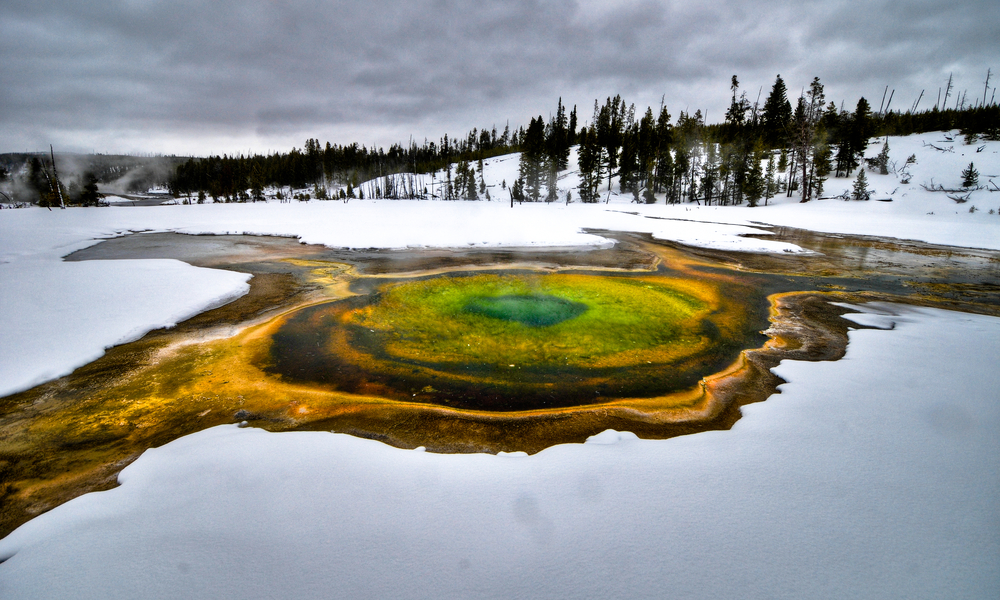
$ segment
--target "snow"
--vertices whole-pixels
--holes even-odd
[[[953,131],[888,138],[890,163],[897,170],[887,175],[866,172],[873,200],[860,202],[831,199],[800,203],[798,198],[779,198],[776,205],[754,210],[752,221],[808,229],[822,232],[893,237],[944,245],[993,249],[1000,249],[1000,172],[1000,142],[982,140],[969,145],[964,143],[964,137]],[[948,198],[946,193],[927,191],[922,185],[940,184],[949,189],[961,188],[961,172],[974,161],[983,189],[972,191],[969,201],[960,204]],[[831,178],[826,181],[824,195],[832,196],[851,191],[854,178]],[[872,141],[865,156],[872,159],[882,150],[882,139]],[[906,160],[913,154],[918,161],[905,169],[911,176],[908,184],[901,183],[905,178],[902,174]],[[929,144],[951,151],[937,151]]]
[[[249,275],[194,267],[176,260],[124,260],[74,263],[45,261],[0,265],[0,306],[11,317],[0,319],[0,396],[11,394],[68,374],[78,367],[100,358],[106,348],[138,339],[153,328],[170,327],[201,312],[225,304],[249,291]]]
[[[100,357],[106,348],[138,339],[150,330],[172,326],[199,313],[235,299],[249,292],[249,274],[201,268],[174,260],[145,260],[62,262],[60,257],[98,242],[97,238],[117,235],[123,231],[98,225],[103,214],[125,209],[80,208],[51,211],[35,208],[4,211],[0,219],[0,396],[9,395],[62,376]]]
[[[852,331],[846,358],[832,363],[784,362],[774,370],[789,382],[767,402],[748,406],[733,429],[653,442],[610,430],[584,444],[555,446],[535,455],[445,455],[395,449],[370,440],[320,432],[273,433],[230,425],[212,428],[149,451],[120,474],[121,487],[80,497],[31,521],[0,542],[0,596],[7,598],[218,598],[231,597],[562,598],[625,597],[746,598],[988,598],[1000,595],[1000,530],[995,501],[1000,488],[1000,406],[997,402],[1000,318],[894,305],[867,305],[860,320],[893,329]],[[946,355],[949,369],[928,369]]]
[[[783,362],[775,371],[790,382],[766,402],[749,406],[731,431],[711,432],[662,441],[640,440],[628,432],[606,431],[583,444],[556,446],[537,454],[447,455],[395,449],[373,441],[320,432],[274,433],[234,426],[212,428],[149,451],[120,474],[121,488],[83,496],[34,519],[0,543],[0,598],[227,597],[499,597],[578,598],[602,596],[719,598],[890,597],[982,598],[1000,595],[1000,527],[996,504],[1000,483],[998,318],[888,305],[865,305],[856,322],[883,328],[853,331],[846,358],[830,363]],[[1000,172],[1000,142],[963,143],[938,133],[888,139],[897,170],[911,153],[918,156],[909,185],[897,174],[868,176],[876,201],[774,199],[767,208],[635,205],[612,190],[607,205],[564,204],[565,191],[575,186],[574,166],[560,176],[560,204],[510,206],[496,187],[517,177],[517,155],[487,160],[485,177],[494,202],[391,201],[311,202],[0,211],[0,397],[59,376],[98,357],[104,349],[237,297],[247,291],[247,275],[158,260],[62,262],[62,256],[111,236],[144,231],[285,235],[307,242],[347,248],[510,246],[600,247],[612,243],[592,230],[638,231],[689,244],[755,252],[802,251],[788,244],[742,236],[768,233],[761,223],[1000,250],[1000,195],[978,189],[965,205],[919,187],[922,182],[956,186],[961,169],[974,160],[984,186]],[[850,187],[852,179],[830,179],[828,195]],[[954,149],[939,153],[924,142]]]

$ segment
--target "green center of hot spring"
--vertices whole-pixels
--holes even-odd
[[[359,395],[388,397],[466,408],[504,411],[585,404],[609,398],[650,397],[692,387],[698,380],[732,362],[743,342],[734,336],[740,319],[711,280],[645,274],[599,275],[580,273],[527,274],[521,273],[480,273],[388,282],[369,295],[308,307],[291,315],[275,336],[266,369],[294,381],[311,382]]]
[[[441,277],[392,285],[384,288],[372,304],[351,313],[345,322],[356,327],[357,334],[377,346],[379,357],[440,364],[599,367],[626,366],[649,361],[663,364],[702,348],[707,343],[702,323],[712,310],[711,298],[696,286],[671,286],[652,279],[564,274],[518,276],[483,274],[460,277]]]
[[[492,297],[476,297],[464,306],[464,311],[506,321],[512,321],[535,327],[545,327],[554,325],[581,315],[587,310],[587,305],[550,295],[531,294],[533,295],[507,295]]]

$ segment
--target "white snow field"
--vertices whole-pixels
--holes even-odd
[[[321,432],[272,433],[226,425],[209,429],[147,452],[120,474],[121,487],[80,497],[25,524],[0,543],[0,596],[6,599],[56,598],[458,598],[927,598],[980,599],[1000,596],[1000,439],[1000,356],[994,341],[1000,337],[1000,319],[897,305],[868,305],[856,320],[894,329],[852,331],[846,358],[833,363],[784,362],[775,370],[788,381],[781,394],[747,408],[734,428],[655,442],[609,431],[584,444],[555,446],[535,455],[442,455],[392,448],[374,441]]]
[[[783,362],[775,371],[790,382],[765,403],[748,406],[733,429],[654,442],[608,431],[589,444],[556,446],[535,455],[440,455],[395,449],[376,442],[326,433],[271,433],[232,427],[212,428],[147,452],[120,475],[121,488],[83,496],[34,519],[0,542],[0,598],[324,598],[335,597],[466,598],[719,597],[762,598],[995,598],[1000,596],[1000,349],[1000,319],[935,310],[866,305],[855,319],[895,329],[853,331],[846,359],[830,363]],[[960,171],[973,160],[984,186],[1000,174],[1000,142],[965,143],[937,133],[888,139],[896,167],[916,153],[910,185],[897,174],[868,176],[875,198],[892,202],[779,199],[775,205],[759,208],[635,205],[613,191],[608,204],[518,205],[491,191],[494,202],[372,201],[8,210],[0,211],[0,396],[22,390],[91,361],[107,347],[245,294],[248,276],[165,260],[62,262],[60,257],[103,238],[142,230],[285,235],[337,247],[601,246],[612,242],[583,229],[637,231],[694,245],[758,252],[801,251],[795,246],[740,236],[765,233],[756,223],[921,240],[946,245],[1000,249],[1000,194],[981,188],[964,205],[920,188],[921,183],[958,187]],[[488,160],[485,177],[492,190],[516,177],[516,155]],[[572,166],[560,179],[561,197],[576,184]],[[830,179],[827,194],[851,187],[852,179]]]
[[[222,305],[249,291],[249,275],[195,267],[176,260],[96,261],[73,263],[39,260],[0,264],[0,306],[6,315],[0,321],[0,396],[23,390],[70,373],[76,368],[100,358],[106,348],[138,339],[152,329],[172,326],[210,308]]]

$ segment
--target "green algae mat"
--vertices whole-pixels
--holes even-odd
[[[650,397],[684,389],[731,361],[744,343],[737,331],[738,311],[726,311],[715,284],[705,280],[568,273],[546,274],[491,274],[454,275],[388,283],[369,296],[308,307],[291,316],[274,336],[269,370],[287,380],[315,384],[345,392],[369,394],[483,410],[521,410],[595,403],[618,397]]]

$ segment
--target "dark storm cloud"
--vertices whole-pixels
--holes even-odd
[[[125,0],[97,3],[45,0],[12,4],[0,11],[0,129],[0,151],[43,147],[51,142],[88,149],[195,152],[280,149],[309,137],[380,144],[457,132],[510,119],[515,125],[553,109],[556,97],[581,105],[581,118],[587,119],[594,98],[619,93],[642,107],[665,98],[672,111],[702,108],[718,118],[727,104],[729,77],[736,72],[750,95],[766,93],[778,72],[794,93],[817,75],[827,86],[827,98],[854,103],[859,95],[880,98],[885,85],[898,89],[895,106],[910,105],[922,88],[930,98],[953,71],[960,86],[980,95],[987,67],[995,67],[1000,9],[992,2],[949,4],[920,1],[868,3],[843,2],[723,1],[719,2],[520,0],[377,0],[366,2],[303,0],[180,1]]]

